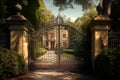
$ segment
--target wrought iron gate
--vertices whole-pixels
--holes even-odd
[[[70,56],[63,54],[63,52],[61,46],[67,45],[67,42],[66,45],[64,41],[63,44],[65,45],[61,45],[61,34],[62,30],[65,30],[67,28],[73,28],[71,29],[77,31],[76,33],[80,34],[76,29],[67,24],[54,24],[50,25],[42,25],[40,26],[41,28],[34,32],[30,35],[31,40],[29,40],[33,43],[29,44],[33,46],[30,48],[33,48],[31,52],[32,57],[34,53],[35,55],[37,50],[36,47],[37,49],[36,45],[40,45],[36,42],[39,41],[41,41],[42,46],[40,47],[43,47],[47,49],[47,52],[46,53],[41,55],[40,57],[35,60],[35,64],[33,65],[37,68],[46,69],[52,69],[67,70],[77,70],[78,68],[79,63],[75,58],[74,56]],[[57,33],[56,34],[52,34],[51,30],[52,31],[54,32],[56,31]],[[63,34],[65,36],[63,36],[65,40],[65,37],[69,37],[67,35]],[[54,36],[56,36],[57,35],[56,39]],[[52,44],[51,45],[51,46],[48,45]],[[50,37],[51,39],[48,38]]]
[[[120,49],[120,32],[109,32],[109,36],[108,34],[109,40],[108,44],[109,46],[107,47],[112,48],[118,48],[119,47]]]
[[[36,61],[35,66],[36,64],[36,68],[49,69],[53,69],[66,70],[73,70],[74,69],[75,71],[76,67],[77,69],[78,63],[75,59],[76,58],[69,58],[65,56],[64,56],[61,54],[56,54],[55,51],[48,51],[47,53],[42,56],[37,60]]]

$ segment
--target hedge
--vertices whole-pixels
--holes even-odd
[[[115,80],[119,80],[120,78],[120,48],[115,48],[117,49],[111,49],[105,52],[104,52],[97,57],[95,65],[95,68],[97,75],[102,77],[106,80],[108,79],[109,80],[110,79]]]
[[[34,54],[33,53],[33,58],[36,59],[43,55],[43,54],[47,53],[47,50],[44,48],[38,48],[37,52],[36,50]]]
[[[24,74],[25,74],[26,71],[26,67],[23,56],[14,51],[13,51],[6,49],[0,48],[0,79],[5,78],[7,78],[17,76]]]

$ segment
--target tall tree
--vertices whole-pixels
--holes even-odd
[[[40,24],[45,23],[49,23],[52,19],[53,21],[54,17],[52,13],[49,9],[47,9],[43,1],[44,0],[3,0],[1,1],[0,2],[0,23],[4,23],[3,22],[5,19],[6,18],[10,16],[15,14],[15,4],[19,3],[20,4],[21,4],[23,8],[22,13],[33,25],[36,30]]]
[[[23,14],[33,25],[34,27],[35,25],[35,29],[37,29],[39,25],[45,23],[43,24],[50,22],[48,21],[52,20],[53,16],[52,12],[48,9],[46,7],[43,1],[44,0],[28,0],[28,5],[23,8]]]
[[[89,9],[85,11],[82,17],[78,17],[75,21],[76,22],[74,22],[77,28],[79,28],[80,32],[82,28],[86,27],[89,22],[97,15],[96,8],[94,6],[90,6],[92,7],[89,7]]]
[[[83,9],[84,10],[88,9],[89,5],[90,7],[92,2],[93,4],[93,0],[53,0],[53,4],[58,7],[60,7],[59,10],[62,11],[68,8],[73,8],[73,2],[75,4],[82,5]]]
[[[95,7],[89,7],[89,9],[85,11],[85,12],[82,17],[77,18],[74,23],[75,23],[76,27],[77,29],[78,27],[78,29],[81,33],[81,39],[77,40],[76,43],[76,54],[78,58],[78,59],[82,59],[81,63],[82,62],[83,63],[82,67],[83,66],[85,70],[91,70],[91,43],[90,30],[88,26],[88,24],[91,20],[92,19],[97,15],[97,13],[95,9]]]

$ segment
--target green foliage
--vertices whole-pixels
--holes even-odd
[[[19,55],[17,52],[8,50],[6,49],[0,48],[0,78],[4,78],[16,76],[20,75],[25,74],[26,70],[26,67],[23,56]]]
[[[44,0],[28,0],[28,5],[23,8],[23,15],[33,24],[35,29],[38,29],[39,25],[45,23],[43,24],[48,23],[53,20],[54,17],[53,16],[52,12],[48,9],[46,7],[43,1]]]
[[[64,28],[67,30],[68,30],[69,34],[67,35],[71,36],[69,38],[69,48],[71,49],[75,49],[76,48],[76,44],[75,43],[81,39],[81,35],[79,30],[76,28],[75,23],[73,23],[70,19],[69,17],[65,22],[66,24],[71,25]]]
[[[0,23],[5,23],[5,19],[7,16],[7,18],[15,14],[16,14],[15,6],[18,2],[21,6],[22,4],[23,9],[22,7],[22,11],[21,15],[22,14],[31,22],[35,29],[39,29],[38,28],[39,25],[44,23],[48,23],[54,19],[54,17],[52,13],[49,9],[47,9],[43,1],[44,0],[8,0],[4,1],[4,0],[0,2]]]
[[[69,58],[75,59],[75,58],[74,54],[64,53],[62,53],[62,56]]]
[[[78,17],[75,21],[75,24],[80,31],[82,31],[82,28],[86,27],[90,22],[97,14],[96,9],[95,11],[95,7],[91,7],[86,11],[85,12],[82,17]]]
[[[44,48],[38,48],[36,52],[34,54],[34,59],[36,59],[46,53],[48,51]]]
[[[84,10],[88,9],[91,5],[92,3],[93,5],[93,0],[53,0],[53,4],[58,7],[61,7],[59,9],[60,11],[64,10],[68,8],[73,8],[73,4],[72,6],[73,3],[80,5],[82,5],[83,9]]]
[[[105,52],[104,52],[97,57],[95,64],[95,69],[97,74],[102,77],[107,79],[118,80],[120,79],[120,48],[113,48],[115,49],[111,49]]]
[[[58,7],[60,7],[59,10],[60,11],[62,11],[68,8],[73,8],[72,2],[74,1],[72,0],[53,0],[53,4]]]
[[[81,33],[82,34],[78,36],[82,36],[77,40],[75,41],[76,49],[75,47],[76,54],[75,52],[76,57],[81,63],[81,67],[85,69],[83,70],[87,70],[85,71],[90,70],[91,70],[92,66],[91,65],[91,33],[88,25],[89,23],[93,18],[96,14],[95,8],[93,7],[90,8],[84,13],[82,17],[80,17],[77,19],[76,19],[75,23],[76,27]]]
[[[76,53],[76,58],[81,61],[81,67],[84,69],[82,70],[91,71],[91,66],[92,68],[91,63],[91,37],[90,33],[89,28],[85,28],[87,29],[84,29],[82,34],[83,34],[81,39],[78,41],[77,40],[76,47],[76,51],[75,49]]]

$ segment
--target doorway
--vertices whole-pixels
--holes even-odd
[[[53,50],[55,49],[55,41],[51,41],[50,44],[50,49]]]

